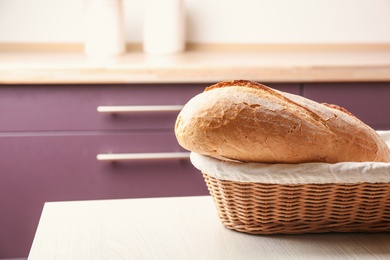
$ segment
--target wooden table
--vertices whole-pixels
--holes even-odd
[[[63,259],[170,259],[313,259],[390,259],[390,233],[366,234],[359,233],[343,234],[329,233],[325,234],[256,236],[237,232],[225,228],[218,219],[217,212],[211,197],[207,196],[193,197],[158,198],[67,202],[50,202],[45,204],[28,260]]]

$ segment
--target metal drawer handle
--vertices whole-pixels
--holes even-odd
[[[97,107],[97,111],[101,113],[124,113],[145,112],[180,112],[183,107],[183,105],[158,105],[154,106],[99,106]]]
[[[97,156],[97,160],[102,161],[114,161],[133,160],[161,160],[182,159],[187,159],[191,156],[189,152],[175,152],[173,153],[136,153],[114,154],[98,154]]]

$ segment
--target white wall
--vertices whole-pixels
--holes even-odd
[[[199,43],[390,43],[390,0],[185,0],[188,20],[187,27],[187,41]],[[83,0],[0,0],[0,42],[42,42],[77,43],[83,41]],[[142,43],[142,25],[144,0],[125,0],[126,26],[126,40],[130,43]]]

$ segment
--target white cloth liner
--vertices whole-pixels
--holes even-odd
[[[359,163],[353,162],[345,162],[333,164],[325,163],[280,164],[250,163],[246,163],[231,161],[224,161],[192,152],[190,157],[193,165],[201,171],[206,174],[221,180],[227,180],[241,182],[252,182],[274,184],[314,184],[337,183],[360,183],[364,182],[371,183],[383,183],[390,182],[390,163],[368,162],[363,162]],[[390,131],[377,131],[378,132],[390,147]]]

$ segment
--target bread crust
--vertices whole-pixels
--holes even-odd
[[[325,162],[329,163],[374,161],[379,162],[390,162],[390,149],[376,132],[346,110],[335,105],[321,104],[303,97],[275,90],[256,82],[243,80],[221,82],[206,88],[204,92],[191,99],[184,107],[178,116],[175,127],[175,134],[180,145],[188,150],[222,159],[231,159],[246,162],[281,163]]]

